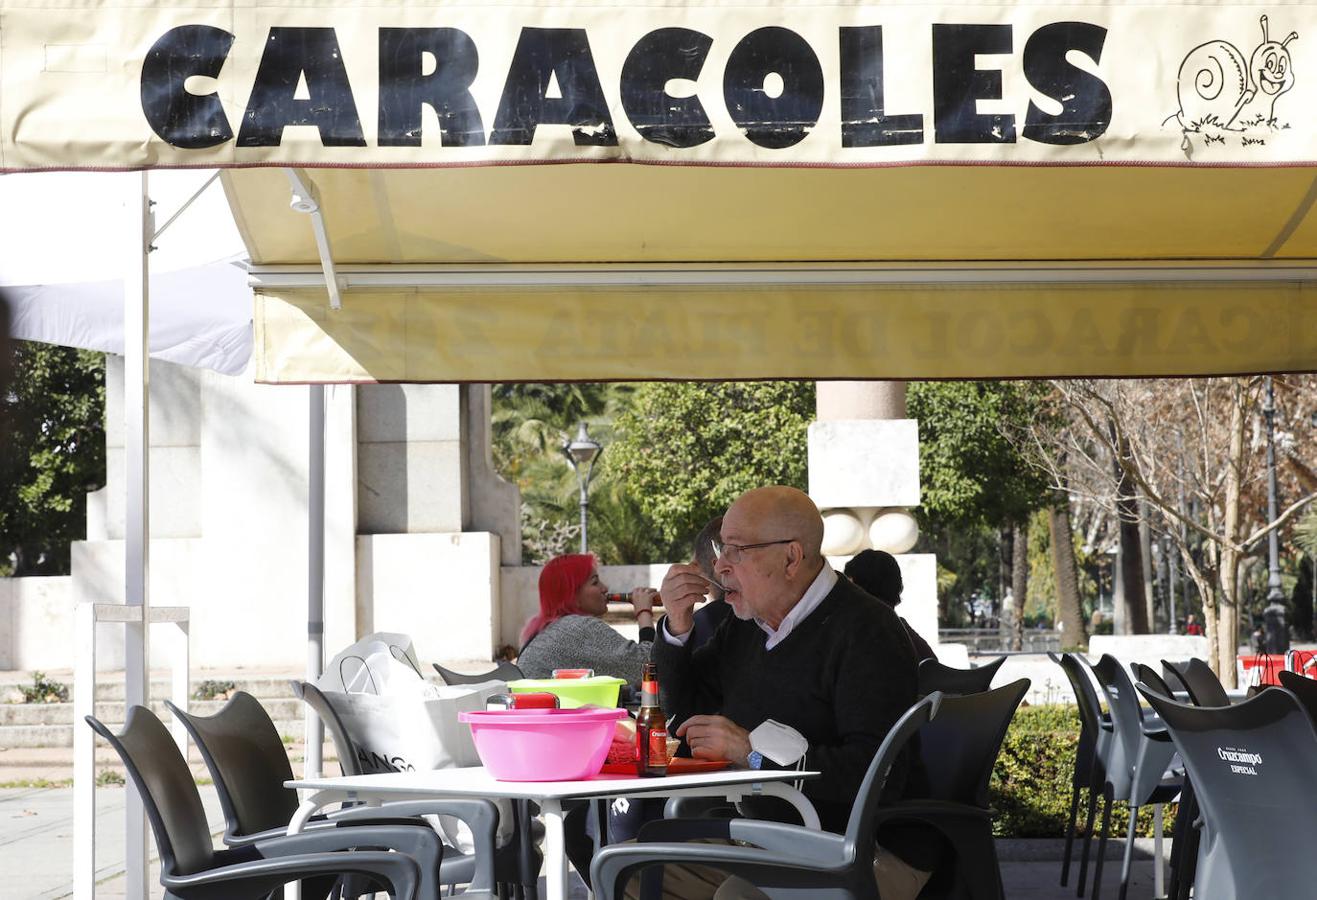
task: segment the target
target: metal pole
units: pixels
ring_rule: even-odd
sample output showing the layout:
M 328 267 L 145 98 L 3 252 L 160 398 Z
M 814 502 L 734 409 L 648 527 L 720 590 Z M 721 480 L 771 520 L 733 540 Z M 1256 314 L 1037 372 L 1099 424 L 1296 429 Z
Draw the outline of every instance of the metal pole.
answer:
M 132 179 L 127 199 L 128 215 L 125 230 L 129 262 L 124 281 L 124 355 L 125 467 L 126 498 L 125 517 L 125 604 L 141 608 L 141 616 L 125 624 L 125 708 L 149 703 L 149 446 L 149 263 L 150 237 L 154 232 L 148 189 L 148 174 L 144 171 Z M 126 900 L 147 900 L 147 854 L 146 823 L 141 798 L 134 789 L 126 791 L 126 819 L 125 830 Z
M 1268 482 L 1267 511 L 1269 524 L 1278 518 L 1278 500 L 1274 432 L 1275 399 L 1273 378 L 1267 375 L 1265 401 L 1263 409 L 1266 427 L 1266 459 Z M 1279 540 L 1278 529 L 1272 529 L 1268 536 L 1268 593 L 1267 598 L 1269 603 L 1283 602 L 1284 597 L 1281 587 L 1281 580 L 1279 562 Z
M 578 481 L 580 489 L 580 498 L 579 502 L 580 510 L 581 544 L 581 553 L 584 554 L 588 552 L 587 524 L 588 514 L 588 485 L 586 479 L 578 473 Z
M 325 480 L 325 390 L 323 385 L 316 384 L 309 387 L 308 510 L 308 596 L 307 619 L 307 681 L 315 683 L 323 672 L 324 642 Z M 308 706 L 305 711 L 305 774 L 307 778 L 320 777 L 323 769 L 323 724 L 317 714 Z

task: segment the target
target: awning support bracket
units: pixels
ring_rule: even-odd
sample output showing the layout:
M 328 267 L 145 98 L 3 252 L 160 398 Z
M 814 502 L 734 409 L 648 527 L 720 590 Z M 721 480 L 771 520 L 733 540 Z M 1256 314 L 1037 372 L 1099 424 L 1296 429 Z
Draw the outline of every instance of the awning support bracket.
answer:
M 285 172 L 289 180 L 291 188 L 290 207 L 293 211 L 306 214 L 310 216 L 331 310 L 341 310 L 341 296 L 344 286 L 338 277 L 328 235 L 325 217 L 320 205 L 318 189 L 304 168 L 285 168 Z

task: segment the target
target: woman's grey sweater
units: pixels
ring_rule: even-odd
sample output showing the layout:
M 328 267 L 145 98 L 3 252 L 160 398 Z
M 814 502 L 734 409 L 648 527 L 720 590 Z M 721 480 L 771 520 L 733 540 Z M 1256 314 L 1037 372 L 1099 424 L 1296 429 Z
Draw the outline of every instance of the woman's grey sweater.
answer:
M 541 630 L 524 648 L 516 663 L 527 678 L 549 678 L 555 668 L 590 668 L 598 675 L 607 675 L 625 679 L 628 684 L 639 684 L 643 666 L 649 660 L 652 640 L 632 641 L 624 637 L 600 618 L 586 615 L 569 615 L 554 621 Z

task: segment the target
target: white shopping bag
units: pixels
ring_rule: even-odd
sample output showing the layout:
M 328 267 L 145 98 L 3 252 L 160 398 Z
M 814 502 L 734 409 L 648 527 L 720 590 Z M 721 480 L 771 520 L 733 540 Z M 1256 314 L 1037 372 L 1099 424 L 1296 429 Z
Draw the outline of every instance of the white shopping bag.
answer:
M 446 686 L 424 681 L 410 637 L 402 634 L 379 633 L 368 636 L 336 655 L 317 685 L 342 721 L 363 772 L 419 771 L 480 765 L 469 726 L 458 721 L 459 712 L 485 710 L 487 697 L 507 691 L 506 681 L 496 680 L 470 685 Z M 439 830 L 447 843 L 467 853 L 473 848 L 468 828 L 452 818 L 439 816 Z M 500 847 L 512 838 L 511 806 L 501 801 L 498 834 Z

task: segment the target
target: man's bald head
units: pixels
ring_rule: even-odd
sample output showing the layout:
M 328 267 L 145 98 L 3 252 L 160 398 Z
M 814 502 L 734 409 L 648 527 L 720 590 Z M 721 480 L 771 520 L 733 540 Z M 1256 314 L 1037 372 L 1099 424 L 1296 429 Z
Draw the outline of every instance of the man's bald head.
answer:
M 729 509 L 726 517 L 755 523 L 759 532 L 776 538 L 792 538 L 800 542 L 807 565 L 811 565 L 821 558 L 821 546 L 823 535 L 823 522 L 819 511 L 807 494 L 793 487 L 778 485 L 749 490 L 740 496 Z

